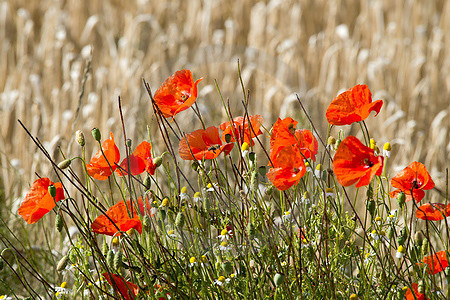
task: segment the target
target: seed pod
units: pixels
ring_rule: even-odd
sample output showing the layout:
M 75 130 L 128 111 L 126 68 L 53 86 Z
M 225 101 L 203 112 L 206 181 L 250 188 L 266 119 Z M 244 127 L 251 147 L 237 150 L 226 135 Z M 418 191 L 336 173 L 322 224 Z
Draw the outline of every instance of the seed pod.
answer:
M 69 167 L 71 163 L 72 160 L 70 159 L 66 159 L 64 160 L 59 163 L 58 162 L 58 166 L 57 164 L 58 168 L 63 169 L 65 169 Z
M 103 240 L 102 249 L 102 253 L 105 257 L 106 256 L 109 250 L 109 247 L 105 239 Z
M 176 217 L 175 222 L 175 226 L 179 228 L 183 228 L 185 223 L 185 218 L 183 213 L 181 212 L 179 212 Z
M 227 274 L 231 274 L 233 271 L 233 267 L 231 262 L 227 261 L 227 262 L 222 263 L 222 268 L 226 273 Z
M 93 128 L 91 132 L 92 134 L 92 135 L 96 141 L 100 142 L 101 138 L 101 134 L 99 129 L 97 128 Z
M 373 218 L 375 211 L 375 209 L 376 205 L 374 200 L 369 200 L 367 203 L 367 209 Z
M 61 215 L 61 214 L 58 213 L 56 216 L 55 221 L 55 225 L 59 233 L 60 232 L 61 232 L 63 228 L 64 223 L 63 218 Z
M 285 275 L 280 273 L 276 273 L 274 277 L 274 281 L 276 286 L 278 287 L 283 284 L 285 279 Z
M 422 255 L 425 256 L 429 253 L 430 248 L 428 247 L 430 246 L 429 243 L 428 239 L 426 237 L 423 239 L 422 246 Z
M 48 187 L 48 191 L 50 195 L 54 198 L 55 198 L 56 194 L 56 187 L 53 185 L 49 185 Z
M 254 163 L 256 159 L 256 154 L 255 152 L 251 152 L 248 154 L 249 160 L 253 163 Z
M 66 255 L 64 256 L 60 259 L 60 260 L 57 265 L 57 271 L 59 272 L 63 271 L 66 267 L 68 263 L 70 260 L 69 261 L 69 257 L 70 256 Z
M 422 246 L 423 241 L 424 237 L 421 231 L 419 231 L 415 233 L 414 240 L 417 246 Z
M 113 263 L 113 267 L 116 271 L 117 270 L 122 266 L 122 250 L 121 252 L 120 250 L 116 252 L 114 256 Z
M 111 250 L 109 250 L 107 254 L 106 260 L 107 264 L 109 267 L 113 267 L 114 263 L 114 258 L 115 256 L 113 251 Z
M 85 138 L 83 132 L 81 130 L 77 130 L 75 134 L 76 140 L 78 144 L 82 147 L 86 146 L 85 145 Z
M 231 141 L 232 135 L 231 134 L 227 134 L 226 133 L 225 138 L 226 143 L 230 143 Z

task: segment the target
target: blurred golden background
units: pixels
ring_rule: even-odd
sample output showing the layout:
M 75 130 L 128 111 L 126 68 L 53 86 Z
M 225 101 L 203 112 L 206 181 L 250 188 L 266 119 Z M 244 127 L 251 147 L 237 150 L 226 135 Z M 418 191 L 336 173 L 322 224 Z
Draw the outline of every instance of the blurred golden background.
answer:
M 94 127 L 100 128 L 105 138 L 113 130 L 119 144 L 123 144 L 117 98 L 122 97 L 127 135 L 134 140 L 146 138 L 146 125 L 157 132 L 150 101 L 142 83 L 144 77 L 155 91 L 166 77 L 183 68 L 192 69 L 195 78 L 206 77 L 201 83 L 197 103 L 208 126 L 218 125 L 226 119 L 215 84 L 215 78 L 235 115 L 242 113 L 243 93 L 239 82 L 237 63 L 239 58 L 245 87 L 250 91 L 250 114 L 260 113 L 269 129 L 278 116 L 290 116 L 301 121 L 298 128 L 309 127 L 296 100 L 295 94 L 299 95 L 321 133 L 327 133 L 325 112 L 330 101 L 340 92 L 360 83 L 369 84 L 374 100 L 383 99 L 384 104 L 379 117 L 368 117 L 368 128 L 380 147 L 389 140 L 393 147 L 393 156 L 389 163 L 392 174 L 416 160 L 425 164 L 440 189 L 444 188 L 445 170 L 449 163 L 450 45 L 450 1 L 331 0 L 269 1 L 185 1 L 107 0 L 103 1 L 71 0 L 0 0 L 0 183 L 4 192 L 1 198 L 15 200 L 7 217 L 15 220 L 22 194 L 36 178 L 35 171 L 42 176 L 50 176 L 51 166 L 19 125 L 18 118 L 44 143 L 57 162 L 62 159 L 58 147 L 70 157 L 79 155 L 74 139 L 75 130 L 84 130 L 91 153 L 97 149 L 89 131 Z M 198 129 L 200 125 L 190 109 L 177 117 L 181 127 L 186 132 Z M 346 133 L 359 132 L 359 126 L 342 126 Z M 154 144 L 157 153 L 165 150 L 158 148 L 158 139 L 156 134 Z

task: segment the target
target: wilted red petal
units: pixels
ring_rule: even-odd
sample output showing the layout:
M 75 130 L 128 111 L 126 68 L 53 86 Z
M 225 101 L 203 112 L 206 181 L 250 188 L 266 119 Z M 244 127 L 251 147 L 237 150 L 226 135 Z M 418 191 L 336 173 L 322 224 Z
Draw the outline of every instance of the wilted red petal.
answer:
M 446 205 L 441 203 L 429 203 L 422 205 L 417 209 L 416 213 L 416 217 L 420 219 L 425 220 L 436 221 L 444 219 L 446 217 L 450 216 L 450 205 Z
M 90 176 L 96 179 L 101 180 L 106 180 L 112 173 L 117 167 L 116 165 L 120 159 L 120 154 L 118 149 L 114 141 L 114 136 L 112 132 L 110 134 L 110 138 L 104 141 L 101 146 L 102 150 L 98 150 L 96 154 L 92 158 L 89 164 L 86 165 L 87 171 Z
M 434 188 L 435 185 L 431 177 L 423 164 L 415 161 L 408 166 L 391 179 L 391 185 L 399 189 L 390 193 L 391 197 L 395 197 L 401 191 L 405 192 L 406 197 L 406 201 L 411 201 L 413 196 L 417 203 L 422 200 L 425 194 L 423 190 L 428 190 Z
M 333 160 L 333 167 L 337 180 L 344 186 L 349 186 L 356 183 L 356 187 L 367 186 L 375 175 L 380 176 L 383 168 L 383 157 L 374 155 L 374 150 L 365 146 L 354 136 L 349 136 L 340 143 Z
M 318 143 L 316 139 L 310 130 L 304 129 L 300 129 L 302 130 L 296 130 L 295 132 L 295 136 L 297 140 L 299 145 L 300 151 L 305 159 L 311 158 L 313 161 L 317 161 L 315 157 L 318 152 Z
M 424 294 L 419 293 L 418 290 L 418 286 L 417 282 L 412 284 L 413 292 L 409 287 L 405 294 L 405 299 L 410 300 L 425 300 L 427 299 Z
M 139 287 L 136 285 L 124 279 L 119 275 L 114 274 L 110 273 L 104 273 L 101 275 L 103 275 L 110 285 L 114 288 L 115 292 L 119 294 L 124 299 L 129 300 L 133 300 L 138 295 L 139 291 Z
M 33 224 L 40 220 L 43 216 L 54 208 L 56 202 L 64 199 L 64 191 L 60 182 L 55 183 L 51 182 L 49 178 L 42 178 L 35 180 L 29 191 L 26 195 L 24 200 L 18 210 L 18 212 L 28 224 Z M 55 199 L 49 194 L 48 188 L 50 185 L 54 185 L 56 189 L 56 194 Z
M 446 251 L 439 251 L 432 255 L 424 257 L 423 262 L 428 265 L 429 268 L 428 273 L 431 274 L 435 274 L 440 272 L 444 270 L 448 265 L 448 263 Z
M 142 224 L 133 203 L 129 200 L 125 202 L 121 201 L 111 207 L 106 211 L 106 215 L 101 215 L 95 219 L 91 226 L 94 232 L 98 233 L 112 236 L 118 232 L 117 226 L 121 231 L 126 231 L 132 228 L 136 229 L 140 234 L 142 231 Z M 137 199 L 140 210 L 140 216 L 145 214 L 150 215 L 150 208 L 151 206 L 147 198 L 145 206 L 141 196 Z M 144 208 L 147 207 L 147 210 Z M 110 218 L 112 221 L 111 223 Z
M 213 159 L 217 158 L 223 151 L 226 155 L 230 152 L 234 145 L 233 143 L 228 143 L 223 145 L 221 140 L 219 136 L 218 127 L 212 126 L 205 129 L 200 129 L 188 134 L 180 140 L 179 149 L 179 153 L 181 158 L 185 160 L 192 160 Z
M 128 164 L 130 165 L 131 175 L 138 175 L 146 171 L 153 175 L 154 175 L 155 167 L 151 154 L 151 147 L 150 143 L 144 141 L 140 143 L 129 157 L 128 159 L 124 159 L 120 164 L 120 168 L 116 169 L 116 173 L 120 176 L 128 175 Z
M 193 105 L 197 97 L 197 84 L 204 78 L 201 78 L 194 82 L 192 74 L 190 70 L 180 70 L 165 80 L 155 93 L 154 98 L 155 103 L 159 108 L 164 116 L 165 117 L 172 117 Z
M 262 134 L 260 128 L 263 122 L 263 118 L 259 115 L 253 115 L 255 116 L 242 117 L 242 116 L 234 118 L 230 123 L 230 121 L 222 123 L 219 128 L 223 131 L 222 136 L 222 141 L 226 143 L 226 136 L 229 135 L 230 137 L 230 142 L 235 142 L 237 138 L 239 144 L 246 142 L 250 145 L 254 145 L 253 138 L 258 135 Z M 250 120 L 250 125 L 248 121 L 248 120 Z
M 369 116 L 371 111 L 375 111 L 377 116 L 383 104 L 383 100 L 378 100 L 372 103 L 372 95 L 367 85 L 357 85 L 352 88 L 340 94 L 332 101 L 327 110 L 326 117 L 329 123 L 333 125 L 347 125 L 364 120 Z

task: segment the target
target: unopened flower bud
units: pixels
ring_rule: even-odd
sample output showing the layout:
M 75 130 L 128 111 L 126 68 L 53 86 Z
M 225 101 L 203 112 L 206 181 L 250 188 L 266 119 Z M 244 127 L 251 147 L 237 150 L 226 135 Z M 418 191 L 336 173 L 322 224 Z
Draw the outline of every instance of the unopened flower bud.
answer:
M 404 245 L 405 242 L 408 236 L 407 230 L 405 226 L 401 231 L 399 237 L 398 235 L 397 241 L 399 245 Z
M 85 138 L 83 132 L 81 130 L 77 130 L 75 134 L 76 140 L 78 144 L 82 147 L 86 146 L 85 145 Z
M 383 155 L 386 157 L 390 157 L 391 150 L 392 150 L 391 146 L 389 142 L 386 142 L 383 147 Z
M 147 176 L 145 178 L 143 183 L 147 191 L 148 190 L 149 190 L 151 186 L 151 178 L 149 174 L 147 174 Z
M 429 253 L 430 249 L 430 247 L 428 239 L 426 237 L 423 239 L 422 246 L 422 255 L 425 256 Z
M 405 203 L 406 198 L 404 192 L 400 192 L 397 197 L 397 203 L 398 203 L 401 208 Z
M 155 157 L 153 160 L 153 162 L 156 167 L 156 168 L 160 166 L 162 164 L 163 160 L 162 156 L 157 156 L 159 157 Z
M 112 240 L 112 245 L 115 247 L 119 245 L 119 241 L 118 237 L 114 237 Z
M 57 228 L 58 232 L 61 232 L 63 228 L 64 222 L 62 217 L 61 214 L 58 213 L 56 216 L 55 221 L 55 227 Z
M 179 228 L 183 228 L 185 223 L 185 218 L 183 213 L 181 212 L 179 212 L 176 217 L 175 222 L 175 226 Z
M 96 141 L 100 142 L 101 138 L 101 134 L 99 129 L 97 128 L 93 128 L 91 132 L 92 134 L 92 135 Z
M 414 240 L 417 246 L 422 246 L 423 241 L 424 237 L 421 231 L 419 231 L 415 233 Z
M 230 134 L 226 134 L 225 137 L 225 141 L 226 143 L 230 143 L 231 141 L 232 135 Z
M 106 256 L 109 250 L 109 247 L 106 241 L 106 239 L 103 240 L 102 249 L 102 253 L 105 257 Z
M 329 138 L 328 136 L 327 145 L 331 145 L 331 146 L 336 144 L 336 139 L 332 136 L 330 136 Z
M 248 156 L 250 161 L 253 163 L 255 162 L 256 158 L 256 153 L 254 152 L 249 152 Z
M 195 172 L 197 172 L 199 168 L 199 163 L 197 161 L 193 161 L 195 162 L 192 162 L 191 167 Z
M 276 273 L 274 277 L 274 282 L 277 287 L 278 287 L 283 284 L 285 279 L 285 275 L 280 273 Z
M 350 295 L 349 299 L 352 300 L 358 300 L 358 296 L 357 295 L 353 293 L 353 294 Z
M 231 262 L 227 261 L 223 263 L 222 264 L 222 268 L 226 273 L 227 274 L 231 274 L 233 271 L 233 267 Z
M 107 254 L 106 260 L 107 264 L 109 267 L 113 267 L 114 263 L 114 252 L 111 250 L 109 250 Z
M 126 146 L 129 148 L 131 148 L 132 144 L 132 140 L 130 139 L 126 139 Z
M 169 204 L 169 199 L 168 198 L 164 198 L 162 201 L 160 206 L 163 207 L 167 207 Z
M 367 203 L 367 209 L 373 218 L 375 212 L 376 204 L 374 200 L 369 200 Z
M 70 159 L 66 159 L 64 160 L 59 163 L 58 162 L 58 166 L 57 164 L 58 168 L 63 169 L 65 169 L 69 167 L 71 163 L 72 160 Z
M 66 255 L 64 256 L 63 256 L 60 260 L 57 265 L 57 268 L 56 268 L 58 272 L 59 272 L 63 271 L 66 267 L 68 263 L 70 260 L 69 261 L 69 257 L 70 256 Z
M 56 197 L 56 187 L 53 185 L 49 185 L 48 187 L 48 191 L 50 195 L 54 198 Z

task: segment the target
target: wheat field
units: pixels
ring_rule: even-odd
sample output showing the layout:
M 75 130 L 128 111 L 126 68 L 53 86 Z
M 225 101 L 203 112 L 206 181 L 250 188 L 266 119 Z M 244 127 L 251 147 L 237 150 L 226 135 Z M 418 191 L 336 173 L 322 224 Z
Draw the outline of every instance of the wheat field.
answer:
M 227 119 L 219 108 L 221 104 L 215 81 L 235 114 L 241 113 L 243 94 L 238 75 L 238 58 L 241 67 L 242 77 L 250 96 L 249 112 L 262 114 L 269 129 L 278 116 L 291 116 L 302 121 L 301 126 L 308 127 L 294 95 L 299 95 L 320 132 L 326 135 L 327 125 L 324 114 L 329 102 L 341 91 L 360 83 L 368 84 L 376 99 L 383 99 L 385 103 L 379 116 L 368 120 L 372 136 L 381 144 L 389 140 L 393 146 L 392 172 L 400 170 L 414 160 L 424 162 L 439 187 L 443 188 L 450 155 L 449 123 L 450 85 L 450 1 L 355 1 L 322 0 L 312 1 L 244 1 L 234 2 L 222 0 L 186 1 L 107 0 L 103 1 L 10 0 L 0 2 L 0 181 L 3 192 L 2 200 L 12 204 L 10 211 L 1 214 L 14 222 L 23 191 L 27 189 L 37 174 L 50 175 L 51 167 L 18 123 L 18 118 L 43 143 L 56 161 L 63 159 L 60 150 L 67 155 L 76 155 L 74 136 L 75 130 L 83 130 L 87 137 L 91 153 L 97 149 L 89 131 L 94 127 L 99 127 L 105 137 L 112 130 L 119 141 L 123 141 L 117 99 L 121 96 L 128 138 L 139 139 L 145 138 L 148 124 L 153 132 L 157 132 L 149 98 L 141 80 L 147 80 L 154 91 L 171 73 L 183 68 L 192 69 L 195 78 L 205 77 L 199 86 L 198 106 L 207 124 L 216 126 Z M 179 120 L 181 127 L 195 129 L 200 125 L 191 110 Z M 154 148 L 158 152 L 159 139 L 155 133 Z M 345 133 L 359 130 L 345 125 Z

